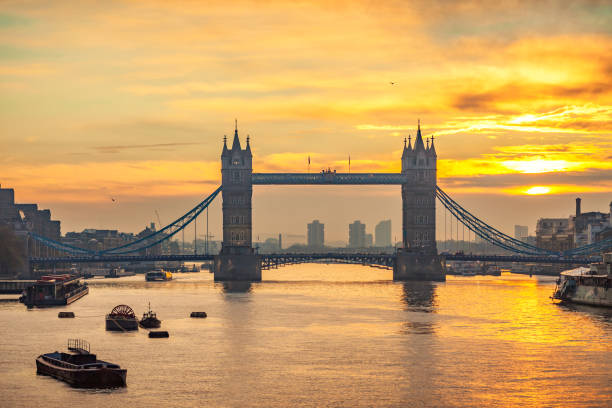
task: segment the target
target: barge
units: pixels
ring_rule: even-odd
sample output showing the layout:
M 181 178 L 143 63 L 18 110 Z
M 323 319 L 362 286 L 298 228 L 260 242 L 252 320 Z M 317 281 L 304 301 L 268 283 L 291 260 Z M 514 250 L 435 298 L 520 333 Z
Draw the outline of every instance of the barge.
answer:
M 106 322 L 106 331 L 121 331 L 123 332 L 128 331 L 138 330 L 139 323 L 132 308 L 127 305 L 116 305 L 112 310 L 105 318 Z
M 127 369 L 122 369 L 119 365 L 96 359 L 96 354 L 90 353 L 90 347 L 88 342 L 78 339 L 68 339 L 68 353 L 60 352 L 57 351 L 40 355 L 36 358 L 37 374 L 52 376 L 53 377 L 66 382 L 74 387 L 89 388 L 104 388 L 125 387 L 126 383 Z
M 582 267 L 562 272 L 557 283 L 552 299 L 567 302 L 596 306 L 603 306 L 612 307 L 612 253 L 607 253 L 603 255 L 602 262 L 591 264 L 589 268 Z
M 29 307 L 62 306 L 70 304 L 89 293 L 89 289 L 86 283 L 81 283 L 81 278 L 73 275 L 65 274 L 61 275 L 49 275 L 43 276 L 32 285 L 27 287 L 19 300 Z

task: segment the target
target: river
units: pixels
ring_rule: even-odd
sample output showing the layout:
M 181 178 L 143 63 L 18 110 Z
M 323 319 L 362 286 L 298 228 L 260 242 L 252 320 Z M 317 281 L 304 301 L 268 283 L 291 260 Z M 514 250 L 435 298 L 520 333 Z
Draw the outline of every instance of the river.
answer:
M 543 407 L 612 407 L 612 309 L 555 305 L 550 300 L 555 278 L 506 274 L 499 277 L 448 277 L 447 283 L 391 282 L 391 271 L 352 265 L 327 265 L 311 264 L 291 266 L 264 272 L 261 284 L 216 284 L 208 272 L 176 274 L 171 282 L 145 282 L 142 275 L 113 279 L 89 279 L 90 293 L 68 307 L 28 310 L 19 302 L 0 302 L 0 406 L 7 407 L 275 407 Z M 127 388 L 101 391 L 75 389 L 50 377 L 36 375 L 35 358 L 42 353 L 65 349 L 67 338 L 86 338 L 99 358 L 127 367 Z M 169 339 L 148 339 L 145 329 L 129 333 L 105 332 L 104 317 L 117 304 L 129 304 L 140 317 L 149 303 L 162 321 L 162 329 L 170 332 Z M 58 319 L 57 311 L 74 311 L 76 319 Z M 191 311 L 206 311 L 208 319 L 190 319 Z

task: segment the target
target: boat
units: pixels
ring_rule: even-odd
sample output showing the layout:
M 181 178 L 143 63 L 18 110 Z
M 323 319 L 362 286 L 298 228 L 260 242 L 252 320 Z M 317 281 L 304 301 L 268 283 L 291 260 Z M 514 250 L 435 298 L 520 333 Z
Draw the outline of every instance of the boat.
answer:
M 60 352 L 57 351 L 40 355 L 36 358 L 37 374 L 48 375 L 66 382 L 72 386 L 86 388 L 103 388 L 126 387 L 126 382 L 127 370 L 120 367 L 119 365 L 97 359 L 96 354 L 90 353 L 90 344 L 84 340 L 78 339 L 68 339 L 68 353 Z
M 128 276 L 132 276 L 135 274 L 132 272 L 126 272 L 124 268 L 113 268 L 108 271 L 109 272 L 103 276 L 106 278 L 116 278 Z
M 476 276 L 481 267 L 477 262 L 469 261 L 456 261 L 450 263 L 447 268 L 447 273 L 452 275 L 469 276 Z
M 146 273 L 145 277 L 146 281 L 165 281 L 172 280 L 172 273 L 168 271 L 164 271 L 163 269 L 156 269 L 154 270 Z
M 483 272 L 485 275 L 496 276 L 501 276 L 501 267 L 500 267 L 497 265 L 487 265 Z
M 559 301 L 596 306 L 603 306 L 612 307 L 612 253 L 607 253 L 602 256 L 602 262 L 598 263 L 592 263 L 588 268 L 581 267 L 565 271 L 561 273 L 554 292 L 551 298 Z
M 130 306 L 126 305 L 116 305 L 112 310 L 110 314 L 106 315 L 106 331 L 127 331 L 138 330 L 138 321 L 133 310 Z
M 89 293 L 89 289 L 86 283 L 81 282 L 81 278 L 77 276 L 68 274 L 50 275 L 43 276 L 32 285 L 27 287 L 19 300 L 29 307 L 62 306 L 70 304 Z
M 144 328 L 159 328 L 161 325 L 161 321 L 156 317 L 156 313 L 151 310 L 150 303 L 149 304 L 149 308 L 147 312 L 143 313 L 143 317 L 140 321 L 139 324 Z

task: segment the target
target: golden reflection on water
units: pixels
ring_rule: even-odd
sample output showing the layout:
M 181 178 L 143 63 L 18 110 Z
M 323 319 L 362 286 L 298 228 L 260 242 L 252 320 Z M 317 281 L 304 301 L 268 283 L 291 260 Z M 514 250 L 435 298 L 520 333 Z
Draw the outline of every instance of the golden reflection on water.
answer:
M 0 393 L 9 392 L 8 406 L 83 405 L 114 407 L 137 406 L 250 406 L 263 407 L 318 406 L 448 407 L 551 406 L 562 407 L 607 406 L 612 405 L 610 374 L 612 370 L 612 311 L 590 308 L 559 306 L 550 301 L 555 279 L 504 274 L 500 277 L 448 277 L 447 282 L 391 282 L 391 271 L 351 265 L 326 265 L 310 264 L 264 271 L 262 283 L 214 283 L 209 273 L 176 274 L 172 282 L 145 282 L 143 276 L 89 280 L 90 294 L 67 308 L 78 316 L 74 319 L 57 319 L 57 309 L 26 310 L 22 305 L 0 301 L 0 348 L 4 351 L 0 366 Z M 50 379 L 33 375 L 32 364 L 35 354 L 63 346 L 67 337 L 84 337 L 104 357 L 128 367 L 128 389 L 100 394 L 72 390 Z M 162 320 L 162 329 L 170 331 L 170 339 L 153 341 L 141 333 L 105 333 L 102 317 L 116 304 L 127 303 L 140 315 L 149 301 Z M 190 311 L 207 311 L 208 319 L 189 319 Z
M 568 313 L 568 308 L 553 303 L 550 299 L 554 278 L 539 278 L 543 280 L 504 273 L 501 277 L 475 277 L 471 278 L 449 276 L 443 291 L 444 295 L 439 298 L 439 314 L 449 318 L 448 323 L 440 328 L 440 334 L 451 337 L 491 337 L 501 341 L 551 344 L 570 343 L 575 346 L 586 346 L 601 351 L 612 351 L 612 343 L 605 341 L 608 335 L 591 315 L 579 313 Z M 465 286 L 469 286 L 469 291 L 465 291 Z M 580 327 L 579 331 L 573 329 Z

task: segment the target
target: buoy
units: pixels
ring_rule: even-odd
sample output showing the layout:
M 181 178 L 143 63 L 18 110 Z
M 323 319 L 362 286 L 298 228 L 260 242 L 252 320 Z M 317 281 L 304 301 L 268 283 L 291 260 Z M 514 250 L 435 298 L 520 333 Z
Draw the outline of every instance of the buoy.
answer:
M 191 315 L 192 318 L 206 318 L 207 316 L 206 312 L 192 312 Z
M 74 318 L 75 316 L 74 312 L 59 312 L 58 314 L 58 318 Z
M 169 337 L 169 333 L 166 331 L 150 331 L 149 334 L 149 338 L 167 338 Z

